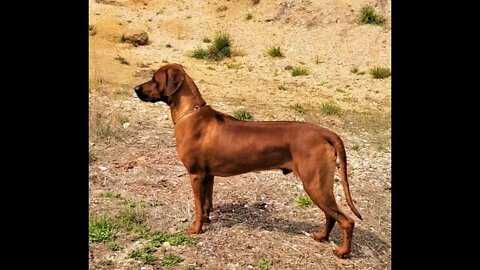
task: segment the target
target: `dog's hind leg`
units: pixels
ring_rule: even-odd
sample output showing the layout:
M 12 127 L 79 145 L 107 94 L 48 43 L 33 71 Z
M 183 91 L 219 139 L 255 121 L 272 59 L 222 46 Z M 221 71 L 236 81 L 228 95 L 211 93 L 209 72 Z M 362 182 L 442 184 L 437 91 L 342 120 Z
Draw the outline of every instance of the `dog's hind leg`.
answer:
M 315 166 L 309 161 L 306 162 L 298 168 L 299 174 L 298 174 L 302 181 L 305 190 L 315 204 L 324 212 L 326 217 L 325 230 L 314 233 L 314 239 L 321 241 L 323 240 L 327 240 L 336 221 L 343 230 L 343 244 L 334 251 L 335 255 L 341 258 L 347 257 L 350 255 L 354 224 L 353 219 L 344 214 L 338 206 L 335 200 L 333 192 L 334 177 L 336 165 L 333 158 L 329 158 L 328 155 L 320 155 L 327 158 Z

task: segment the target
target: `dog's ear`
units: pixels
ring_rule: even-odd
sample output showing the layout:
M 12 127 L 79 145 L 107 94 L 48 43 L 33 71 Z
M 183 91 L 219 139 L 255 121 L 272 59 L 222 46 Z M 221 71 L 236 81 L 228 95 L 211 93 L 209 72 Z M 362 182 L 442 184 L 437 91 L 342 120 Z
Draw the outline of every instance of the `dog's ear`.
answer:
M 170 68 L 166 71 L 166 75 L 167 83 L 166 82 L 165 96 L 169 97 L 175 93 L 181 86 L 185 78 L 182 70 Z

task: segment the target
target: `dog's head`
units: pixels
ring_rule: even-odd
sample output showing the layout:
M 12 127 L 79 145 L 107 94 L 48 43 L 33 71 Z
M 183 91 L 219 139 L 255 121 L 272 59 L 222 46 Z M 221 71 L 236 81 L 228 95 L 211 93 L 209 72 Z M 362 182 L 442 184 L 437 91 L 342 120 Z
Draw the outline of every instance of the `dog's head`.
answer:
M 134 90 L 137 95 L 142 101 L 156 103 L 154 102 L 162 101 L 168 104 L 172 103 L 171 102 L 171 97 L 179 90 L 182 85 L 185 78 L 185 72 L 182 66 L 178 64 L 167 64 L 155 72 L 151 80 L 134 87 Z

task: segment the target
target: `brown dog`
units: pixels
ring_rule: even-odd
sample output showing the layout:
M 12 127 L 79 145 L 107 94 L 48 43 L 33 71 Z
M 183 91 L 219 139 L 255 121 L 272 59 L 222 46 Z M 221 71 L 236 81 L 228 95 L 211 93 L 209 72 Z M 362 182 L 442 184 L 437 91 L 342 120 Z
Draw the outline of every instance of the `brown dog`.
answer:
M 136 94 L 143 101 L 152 103 L 162 101 L 170 106 L 171 114 L 175 127 L 176 149 L 180 159 L 189 173 L 195 201 L 195 220 L 192 226 L 186 231 L 190 234 L 201 234 L 203 223 L 210 223 L 209 215 L 212 210 L 212 196 L 214 176 L 226 177 L 258 170 L 281 169 L 285 175 L 293 171 L 300 178 L 307 193 L 315 204 L 324 211 L 326 218 L 325 230 L 314 233 L 313 238 L 319 241 L 327 240 L 335 223 L 338 222 L 344 233 L 343 244 L 333 252 L 342 259 L 350 254 L 354 223 L 353 219 L 344 214 L 338 207 L 333 194 L 334 175 L 336 168 L 337 154 L 339 159 L 341 180 L 348 205 L 358 218 L 362 219 L 351 199 L 346 169 L 346 154 L 343 143 L 339 136 L 324 128 L 311 124 L 300 122 L 264 122 L 242 121 L 212 109 L 206 103 L 192 79 L 188 76 L 180 64 L 168 64 L 157 70 L 151 80 L 135 87 Z

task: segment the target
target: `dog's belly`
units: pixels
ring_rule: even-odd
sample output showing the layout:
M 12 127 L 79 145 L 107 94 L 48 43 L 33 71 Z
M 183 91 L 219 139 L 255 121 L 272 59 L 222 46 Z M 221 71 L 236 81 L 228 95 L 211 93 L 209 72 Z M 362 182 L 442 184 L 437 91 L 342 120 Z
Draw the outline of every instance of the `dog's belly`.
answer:
M 225 177 L 249 172 L 253 171 L 285 168 L 286 169 L 290 168 L 291 154 L 288 147 L 279 145 L 275 146 L 270 145 L 262 146 L 255 145 L 243 148 L 239 151 L 232 150 L 216 151 L 207 157 L 206 162 L 208 173 L 211 175 Z

